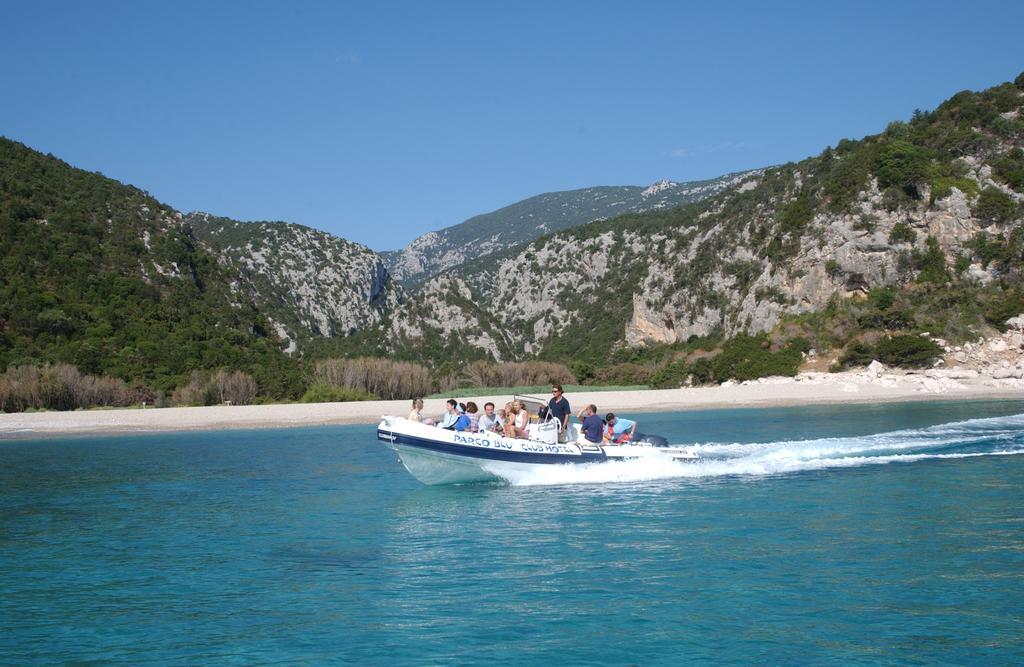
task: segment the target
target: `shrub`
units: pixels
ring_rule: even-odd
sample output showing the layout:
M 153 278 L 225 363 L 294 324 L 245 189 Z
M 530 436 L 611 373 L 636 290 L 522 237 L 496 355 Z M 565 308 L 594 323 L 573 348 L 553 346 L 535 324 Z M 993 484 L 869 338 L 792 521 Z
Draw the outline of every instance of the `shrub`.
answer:
M 998 266 L 1003 264 L 1009 259 L 1010 255 L 1009 249 L 1005 241 L 1001 236 L 991 237 L 984 232 L 980 232 L 969 242 L 968 246 L 981 261 L 983 268 L 987 268 L 994 260 Z
M 199 406 L 214 405 L 218 403 L 219 397 L 216 387 L 200 371 L 192 371 L 188 382 L 176 388 L 172 394 L 171 403 L 177 406 Z
M 785 345 L 786 349 L 794 350 L 802 354 L 810 351 L 814 347 L 812 342 L 806 336 L 795 336 L 787 341 Z
M 141 404 L 144 399 L 137 399 L 136 396 L 142 394 L 156 396 L 151 388 L 138 386 L 128 389 L 125 383 L 120 379 L 104 376 L 82 375 L 80 379 L 76 390 L 77 396 L 77 407 L 112 406 L 124 406 L 136 404 Z M 155 401 L 149 400 L 150 405 Z
M 844 353 L 840 357 L 837 362 L 839 369 L 845 369 L 857 366 L 865 366 L 871 363 L 875 357 L 875 350 L 870 346 L 862 342 L 854 342 L 848 346 Z
M 1024 295 L 1016 291 L 1007 291 L 986 302 L 983 307 L 983 315 L 986 321 L 1001 329 L 1005 329 L 1006 320 L 1017 315 L 1024 313 Z
M 813 218 L 814 212 L 814 206 L 809 193 L 805 191 L 780 210 L 779 219 L 782 232 L 796 236 L 800 235 Z
M 228 372 L 220 369 L 214 376 L 211 381 L 216 387 L 220 403 L 228 403 L 236 405 L 247 405 L 252 403 L 257 394 L 257 384 L 251 376 L 240 371 Z
M 930 181 L 931 172 L 930 159 L 927 151 L 904 140 L 896 140 L 883 147 L 879 154 L 876 171 L 880 187 L 897 187 L 910 194 L 916 191 L 916 185 Z
M 714 367 L 713 358 L 709 357 L 701 357 L 693 362 L 687 369 L 689 375 L 692 376 L 694 383 L 700 385 L 713 383 L 714 377 Z
M 927 250 L 920 256 L 919 265 L 920 271 L 917 278 L 918 282 L 927 283 L 942 284 L 947 282 L 950 278 L 945 255 L 934 236 L 929 236 L 927 240 Z
M 571 373 L 576 377 L 578 382 L 582 384 L 585 384 L 595 376 L 595 370 L 593 365 L 587 362 L 580 360 L 571 360 L 568 365 Z
M 870 290 L 868 297 L 868 301 L 872 307 L 880 311 L 886 310 L 894 304 L 896 296 L 896 291 L 891 287 L 878 287 Z
M 784 349 L 774 353 L 770 351 L 767 336 L 763 334 L 757 336 L 739 335 L 725 343 L 721 353 L 714 357 L 712 364 L 714 381 L 720 382 L 730 379 L 741 381 L 770 376 L 794 376 L 802 359 L 800 352 L 794 349 Z
M 894 212 L 902 208 L 910 207 L 914 205 L 914 200 L 909 196 L 905 190 L 897 187 L 889 187 L 884 190 L 881 202 L 882 207 L 889 212 Z
M 994 174 L 1009 185 L 1010 187 L 1019 192 L 1024 192 L 1024 151 L 1020 147 L 1016 147 L 1003 156 L 993 161 L 992 165 Z
M 859 316 L 856 319 L 858 326 L 867 329 L 912 329 L 916 324 L 915 320 L 912 314 L 898 309 L 892 310 L 870 312 Z
M 594 384 L 601 385 L 635 385 L 648 384 L 654 374 L 654 369 L 649 366 L 629 363 L 623 363 L 597 369 L 594 379 Z
M 905 335 L 884 338 L 877 344 L 876 351 L 878 360 L 887 365 L 892 366 L 918 368 L 929 366 L 933 360 L 941 356 L 944 351 L 933 340 L 919 336 Z
M 978 194 L 978 186 L 976 181 L 967 178 L 941 177 L 935 179 L 932 185 L 931 198 L 932 202 L 938 201 L 951 195 L 954 187 L 964 193 L 968 198 Z
M 976 216 L 988 223 L 1004 223 L 1014 218 L 1017 212 L 1017 206 L 1013 199 L 1005 193 L 991 186 L 982 190 L 974 212 Z
M 916 240 L 916 233 L 906 222 L 898 222 L 893 226 L 888 239 L 890 245 L 901 243 L 906 243 L 913 244 Z
M 317 383 L 310 386 L 299 400 L 304 403 L 316 403 L 356 401 L 377 400 L 377 397 L 365 391 L 346 387 L 339 387 L 321 383 Z
M 652 388 L 673 388 L 681 386 L 691 372 L 684 360 L 680 360 L 665 365 L 652 374 L 647 382 Z

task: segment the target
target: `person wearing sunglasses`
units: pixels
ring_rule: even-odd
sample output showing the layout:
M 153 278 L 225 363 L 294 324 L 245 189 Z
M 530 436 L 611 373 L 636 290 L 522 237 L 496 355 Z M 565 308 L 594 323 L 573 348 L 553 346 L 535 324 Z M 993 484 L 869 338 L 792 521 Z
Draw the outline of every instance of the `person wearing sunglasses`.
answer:
M 548 415 L 559 423 L 559 442 L 566 442 L 567 440 L 569 418 L 571 414 L 571 409 L 568 400 L 564 397 L 562 385 L 558 384 L 552 384 L 552 397 L 549 401 L 548 406 Z

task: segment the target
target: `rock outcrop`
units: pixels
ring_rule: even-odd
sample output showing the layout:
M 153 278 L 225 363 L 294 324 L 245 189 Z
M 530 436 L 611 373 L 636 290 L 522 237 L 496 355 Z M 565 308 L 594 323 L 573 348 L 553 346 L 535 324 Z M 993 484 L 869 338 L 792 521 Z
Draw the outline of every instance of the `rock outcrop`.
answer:
M 200 241 L 234 277 L 231 288 L 255 303 L 270 319 L 279 335 L 293 343 L 297 339 L 313 336 L 344 336 L 380 323 L 400 302 L 400 290 L 394 286 L 381 258 L 367 247 L 300 225 L 281 222 L 240 222 L 194 212 L 186 218 Z

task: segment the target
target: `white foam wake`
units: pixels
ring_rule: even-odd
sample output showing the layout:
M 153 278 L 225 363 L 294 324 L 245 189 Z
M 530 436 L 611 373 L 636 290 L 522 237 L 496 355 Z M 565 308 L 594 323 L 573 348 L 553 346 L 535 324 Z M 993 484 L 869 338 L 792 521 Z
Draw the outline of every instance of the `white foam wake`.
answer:
M 693 446 L 701 459 L 695 463 L 642 460 L 582 465 L 540 466 L 529 471 L 502 474 L 513 486 L 626 482 L 678 478 L 708 478 L 730 476 L 768 476 L 826 469 L 913 462 L 932 459 L 957 459 L 1024 454 L 1024 414 L 1007 417 L 979 419 L 864 436 L 795 440 L 748 444 L 734 443 L 706 443 Z

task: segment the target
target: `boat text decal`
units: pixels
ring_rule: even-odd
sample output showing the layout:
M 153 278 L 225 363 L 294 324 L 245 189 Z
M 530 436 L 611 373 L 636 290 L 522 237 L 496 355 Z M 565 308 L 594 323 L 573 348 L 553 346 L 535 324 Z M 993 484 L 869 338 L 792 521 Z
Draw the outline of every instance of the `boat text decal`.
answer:
M 566 454 L 572 455 L 577 454 L 574 450 L 564 445 L 558 444 L 550 444 L 528 441 L 513 443 L 502 440 L 491 440 L 485 437 L 477 437 L 464 435 L 456 433 L 454 439 L 456 443 L 472 445 L 486 448 L 512 450 L 519 449 L 526 452 Z

